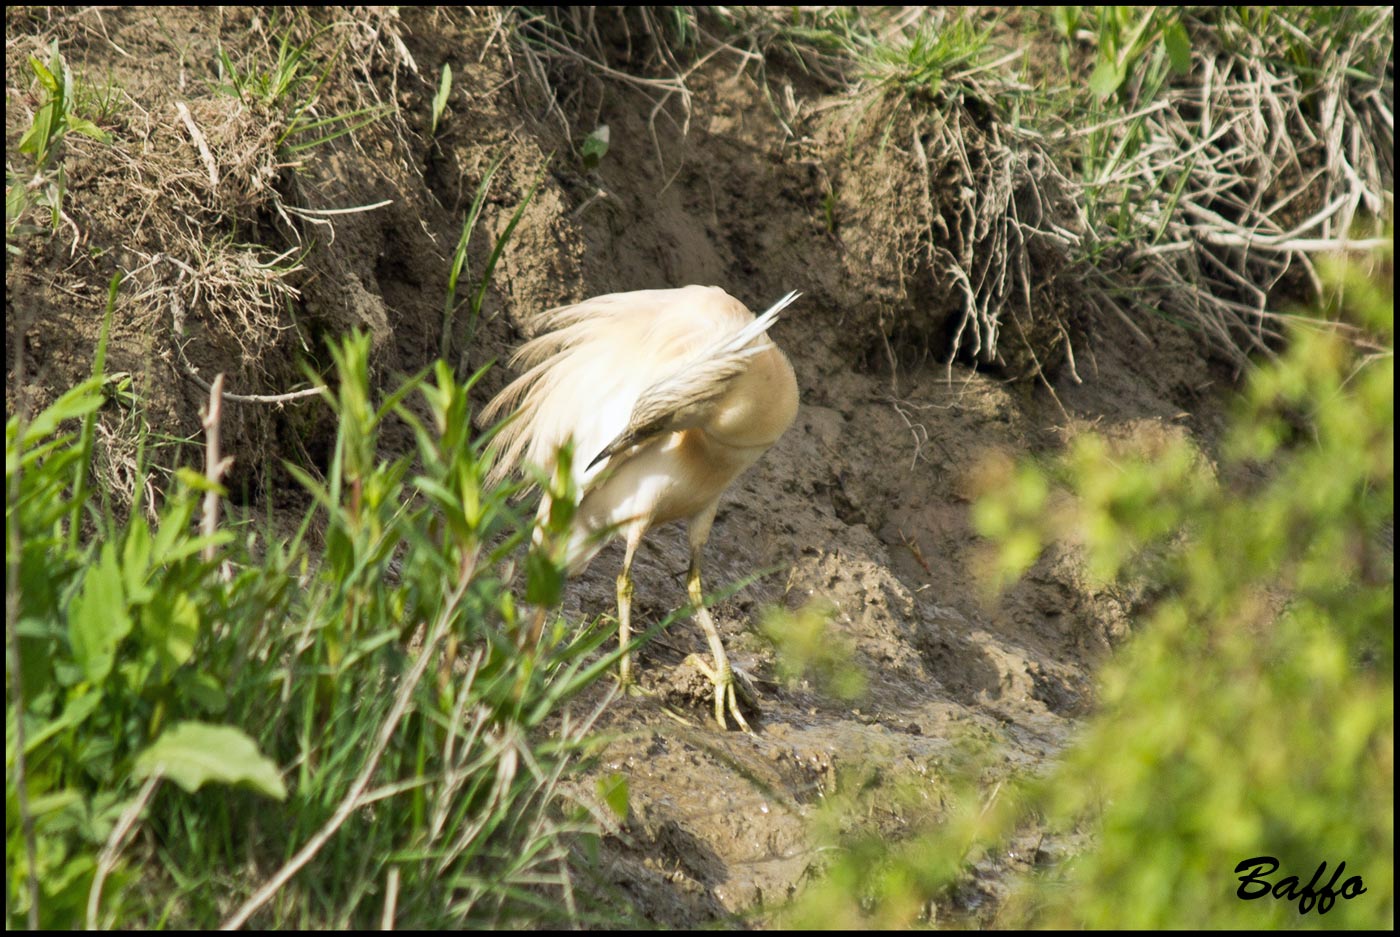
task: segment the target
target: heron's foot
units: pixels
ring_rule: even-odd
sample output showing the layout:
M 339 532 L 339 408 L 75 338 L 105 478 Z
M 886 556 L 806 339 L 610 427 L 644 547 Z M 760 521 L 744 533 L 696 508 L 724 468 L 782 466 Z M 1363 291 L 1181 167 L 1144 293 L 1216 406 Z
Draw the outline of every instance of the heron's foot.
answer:
M 625 679 L 619 674 L 619 687 L 622 692 L 631 697 L 657 702 L 665 715 L 690 728 L 696 728 L 695 724 L 690 721 L 673 708 L 661 701 L 664 694 L 660 691 L 642 686 L 629 676 Z
M 715 718 L 721 729 L 728 729 L 726 712 L 732 716 L 742 731 L 752 734 L 752 730 L 739 707 L 740 698 L 751 710 L 758 712 L 759 708 L 751 679 L 741 670 L 728 666 L 718 669 L 711 666 L 699 654 L 692 654 L 685 660 L 707 677 L 715 685 Z
M 656 698 L 658 695 L 657 691 L 646 688 L 634 680 L 630 679 L 620 684 L 621 688 L 627 695 L 635 698 L 652 699 Z
M 636 680 L 632 673 L 630 667 L 625 667 L 617 674 L 620 690 L 628 696 L 636 698 L 653 698 L 657 695 L 656 691 L 642 687 Z

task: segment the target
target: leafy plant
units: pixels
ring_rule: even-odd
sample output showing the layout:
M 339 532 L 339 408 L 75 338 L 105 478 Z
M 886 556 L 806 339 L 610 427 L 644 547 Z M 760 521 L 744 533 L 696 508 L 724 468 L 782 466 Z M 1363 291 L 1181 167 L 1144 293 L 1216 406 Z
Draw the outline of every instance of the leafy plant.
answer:
M 77 114 L 81 90 L 61 54 L 56 40 L 52 42 L 48 65 L 30 55 L 29 64 L 40 86 L 40 102 L 31 124 L 18 143 L 19 152 L 30 157 L 31 163 L 22 177 L 7 161 L 6 202 L 7 247 L 13 254 L 17 249 L 10 242 L 19 235 L 40 230 L 22 225 L 24 214 L 31 204 L 48 209 L 50 216 L 49 229 L 57 229 L 63 216 L 62 208 L 67 185 L 62 159 L 62 143 L 68 133 L 77 133 L 104 143 L 111 141 L 109 135 L 90 120 Z
M 487 435 L 472 436 L 467 390 L 443 362 L 376 401 L 368 386 L 369 339 L 361 334 L 333 347 L 339 389 L 326 395 L 340 431 L 325 479 L 289 465 L 316 505 L 291 538 L 238 523 L 204 536 L 195 527 L 196 506 L 213 482 L 182 468 L 153 528 L 138 509 L 121 521 L 93 510 L 91 489 L 74 483 L 90 457 L 82 429 L 63 431 L 103 406 L 102 375 L 82 384 L 32 420 L 7 424 L 7 601 L 10 609 L 7 756 L 8 915 L 46 926 L 221 922 L 345 926 L 390 920 L 405 926 L 550 920 L 541 892 L 569 893 L 572 844 L 597 832 L 588 811 L 561 798 L 560 781 L 587 748 L 588 718 L 573 718 L 567 703 L 617 661 L 618 653 L 597 654 L 609 633 L 597 624 L 571 628 L 544 607 L 522 622 L 509 589 L 512 553 L 535 529 L 510 505 L 515 486 L 485 488 Z M 555 560 L 568 518 L 548 518 L 524 565 L 526 595 L 553 596 L 563 575 Z M 386 461 L 378 455 L 378 428 L 390 418 L 410 426 L 417 451 Z M 392 877 L 400 903 L 367 905 Z M 313 526 L 324 531 L 325 550 L 314 558 L 304 544 Z M 210 871 L 238 868 L 271 869 L 248 878 Z M 612 809 L 625 809 L 625 789 L 608 793 Z M 214 798 L 210 784 L 233 788 Z
M 67 535 L 87 520 L 87 489 L 72 487 L 73 471 L 83 469 L 89 453 L 77 433 L 59 431 L 64 422 L 89 416 L 104 402 L 101 375 L 77 386 L 28 423 L 17 416 L 7 422 L 7 539 L 16 556 L 7 566 L 7 601 L 12 609 L 7 710 L 7 815 L 18 822 L 7 823 L 8 890 L 16 898 L 8 913 L 24 915 L 42 927 L 98 921 L 88 895 L 100 889 L 97 854 L 107 846 L 117 818 L 134 804 L 136 777 L 172 777 L 195 789 L 206 781 L 250 782 L 268 796 L 285 796 L 278 773 L 242 731 L 205 723 L 223 716 L 228 702 L 221 684 L 194 652 L 212 626 L 206 597 L 212 564 L 200 556 L 206 546 L 230 542 L 227 530 L 205 538 L 188 533 L 197 498 L 210 484 L 201 475 L 182 469 L 154 532 L 138 511 L 122 526 L 104 518 L 88 543 L 75 542 Z M 16 773 L 21 758 L 28 811 L 20 811 Z M 21 830 L 32 823 L 32 844 Z
M 33 122 L 19 142 L 19 151 L 31 155 L 39 172 L 48 169 L 64 136 L 69 132 L 76 132 L 102 142 L 109 142 L 109 136 L 89 120 L 73 112 L 78 96 L 73 75 L 59 52 L 57 41 L 51 44 L 50 60 L 47 67 L 33 56 L 29 56 L 29 64 L 41 86 L 42 100 Z

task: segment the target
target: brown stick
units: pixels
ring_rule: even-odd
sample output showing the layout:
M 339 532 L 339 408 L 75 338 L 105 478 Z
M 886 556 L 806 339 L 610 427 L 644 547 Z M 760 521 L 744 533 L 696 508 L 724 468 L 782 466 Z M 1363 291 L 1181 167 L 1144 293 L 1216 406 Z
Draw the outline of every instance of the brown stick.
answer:
M 202 133 L 194 121 L 186 105 L 182 102 L 176 102 L 175 107 L 178 115 L 184 123 L 187 130 L 199 151 L 207 169 L 212 188 L 217 190 L 219 183 L 219 175 L 216 163 Z
M 215 378 L 210 388 L 210 403 L 202 419 L 206 437 L 206 476 L 211 486 L 204 494 L 201 529 L 202 536 L 212 537 L 217 528 L 219 501 L 218 487 L 221 479 L 233 462 L 232 457 L 220 458 L 219 434 L 224 380 L 224 375 L 221 371 Z M 216 547 L 210 542 L 203 547 L 202 555 L 205 562 L 213 562 Z
M 221 393 L 221 398 L 237 402 L 281 404 L 322 394 L 325 389 L 324 385 L 277 395 L 243 395 L 231 393 Z M 201 377 L 184 356 L 183 351 L 179 349 L 182 371 L 186 377 L 203 389 L 212 393 L 213 389 L 212 385 Z
M 155 771 L 143 786 L 140 792 L 123 813 L 111 833 L 98 859 L 97 867 L 88 897 L 86 924 L 87 930 L 95 930 L 100 926 L 98 920 L 102 892 L 105 881 L 116 867 L 121 852 L 128 842 L 133 828 L 148 804 L 163 776 L 160 771 Z

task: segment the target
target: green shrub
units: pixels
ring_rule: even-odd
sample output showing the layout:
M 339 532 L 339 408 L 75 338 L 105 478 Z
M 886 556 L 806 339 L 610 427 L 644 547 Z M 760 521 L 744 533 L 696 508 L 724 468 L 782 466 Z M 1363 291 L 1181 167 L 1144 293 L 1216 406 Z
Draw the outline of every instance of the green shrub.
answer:
M 509 555 L 534 529 L 508 503 L 513 487 L 485 488 L 484 437 L 472 438 L 465 386 L 440 362 L 431 383 L 415 377 L 382 402 L 370 399 L 367 337 L 356 336 L 333 350 L 340 386 L 328 399 L 340 430 L 325 481 L 293 468 L 316 504 L 291 538 L 236 522 L 204 537 L 195 528 L 198 499 L 216 483 L 183 468 L 150 525 L 140 504 L 122 521 L 101 513 L 85 485 L 88 433 L 64 429 L 102 406 L 101 376 L 74 389 L 32 420 L 7 423 L 7 924 L 204 927 L 247 919 L 267 926 L 478 926 L 546 922 L 575 914 L 567 862 L 574 840 L 596 830 L 585 812 L 561 799 L 558 782 L 583 749 L 588 719 L 570 718 L 566 702 L 617 658 L 588 659 L 607 634 L 554 623 L 533 646 L 523 635 L 548 614 L 521 623 L 509 589 Z M 417 451 L 389 462 L 378 456 L 377 429 L 392 414 L 413 428 Z M 563 574 L 549 558 L 560 526 L 550 522 L 526 567 L 528 579 L 557 581 Z M 310 529 L 324 530 L 324 552 L 314 555 L 306 543 Z M 403 403 L 421 392 L 426 424 Z
M 1051 526 L 1025 515 L 1012 521 L 1004 499 L 990 498 L 979 509 L 981 531 L 990 535 L 1074 536 L 1083 542 L 1092 569 L 1103 579 L 1148 581 L 1154 597 L 1137 638 L 1104 670 L 1100 711 L 1059 768 L 1044 798 L 1058 822 L 1084 821 L 1096 833 L 1095 846 L 1035 891 L 1034 923 L 1094 927 L 1255 927 L 1264 926 L 1391 927 L 1393 913 L 1393 545 L 1393 296 L 1354 271 L 1343 274 L 1345 316 L 1375 339 L 1376 354 L 1362 354 L 1335 329 L 1297 329 L 1281 359 L 1252 375 L 1226 438 L 1217 472 L 1184 440 L 1151 459 L 1117 457 L 1097 436 L 1080 438 L 1062 465 L 1061 480 L 1073 494 L 1073 506 Z M 1292 874 L 1305 885 L 1324 861 L 1319 889 L 1344 860 L 1348 876 L 1363 875 L 1367 894 L 1337 902 L 1325 919 L 1305 901 L 1241 901 L 1236 864 L 1261 855 L 1279 860 L 1273 884 Z
M 1087 845 L 1079 856 L 1028 874 L 995 919 L 999 925 L 1107 928 L 1389 927 L 1393 926 L 1393 293 L 1350 266 L 1333 274 L 1333 327 L 1298 326 L 1282 356 L 1251 375 L 1215 464 L 1184 438 L 1149 454 L 1122 450 L 1087 433 L 1050 469 L 1030 464 L 995 470 L 973 512 L 978 531 L 999 546 L 989 571 L 1000 585 L 1021 575 L 1052 540 L 1078 543 L 1094 577 L 1144 595 L 1136 636 L 1103 669 L 1099 710 L 1048 777 L 989 786 L 974 769 L 942 772 L 938 822 L 895 846 L 875 842 L 861 829 L 828 837 L 837 849 L 826 879 L 790 912 L 796 923 L 841 920 L 849 926 L 903 926 L 930 921 L 972 863 L 997 851 L 1011 833 L 1028 830 Z M 1295 875 L 1294 900 L 1241 900 L 1242 861 L 1268 856 L 1279 864 L 1265 879 L 1284 893 Z M 1365 894 L 1318 900 L 1342 861 L 1347 865 L 1331 890 L 1360 875 Z M 880 809 L 908 810 L 907 802 L 883 798 Z M 1309 901 L 1304 889 L 1325 861 Z

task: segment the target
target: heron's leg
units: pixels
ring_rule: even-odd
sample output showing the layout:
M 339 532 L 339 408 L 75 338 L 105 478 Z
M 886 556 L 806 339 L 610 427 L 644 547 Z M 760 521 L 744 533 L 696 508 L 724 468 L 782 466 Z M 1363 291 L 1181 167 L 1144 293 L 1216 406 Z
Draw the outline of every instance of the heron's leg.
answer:
M 738 705 L 735 677 L 714 622 L 704 605 L 700 574 L 701 555 L 712 524 L 717 506 L 717 502 L 691 521 L 689 533 L 690 547 L 690 563 L 687 579 L 687 591 L 697 619 L 707 638 L 715 664 L 714 669 L 709 675 L 715 686 L 715 717 L 721 729 L 727 729 L 726 710 L 730 713 L 743 731 L 752 732 Z
M 645 530 L 641 524 L 634 524 L 627 532 L 624 561 L 616 582 L 619 618 L 619 645 L 624 651 L 619 664 L 621 685 L 625 688 L 631 683 L 630 670 L 630 654 L 625 650 L 630 638 L 630 618 L 633 587 L 630 571 L 635 552 Z

